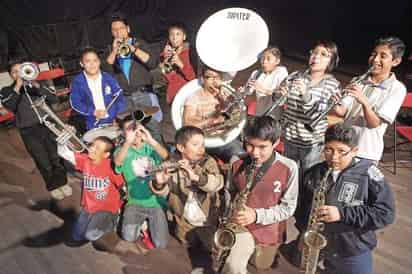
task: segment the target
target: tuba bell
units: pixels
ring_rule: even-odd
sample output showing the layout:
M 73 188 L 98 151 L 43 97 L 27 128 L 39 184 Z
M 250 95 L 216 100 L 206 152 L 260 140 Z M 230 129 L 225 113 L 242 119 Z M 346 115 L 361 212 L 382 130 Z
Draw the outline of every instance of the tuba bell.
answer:
M 226 73 L 240 71 L 254 64 L 258 59 L 258 54 L 267 47 L 269 40 L 269 30 L 264 20 L 257 14 L 253 11 L 242 8 L 229 8 L 217 12 L 210 16 L 201 26 L 196 37 L 196 49 L 202 63 L 218 71 Z M 246 124 L 247 114 L 246 108 L 243 99 L 239 100 L 238 94 L 233 88 L 228 85 L 222 85 L 223 89 L 229 90 L 230 98 L 234 103 L 227 110 L 228 119 L 223 123 L 212 128 L 205 129 L 205 146 L 209 148 L 224 146 L 238 137 Z M 175 128 L 178 129 L 183 126 L 182 122 L 184 102 L 198 90 L 202 88 L 200 79 L 194 79 L 183 86 L 178 92 L 172 104 L 172 120 Z M 219 43 L 211 42 L 213 41 L 219 41 Z

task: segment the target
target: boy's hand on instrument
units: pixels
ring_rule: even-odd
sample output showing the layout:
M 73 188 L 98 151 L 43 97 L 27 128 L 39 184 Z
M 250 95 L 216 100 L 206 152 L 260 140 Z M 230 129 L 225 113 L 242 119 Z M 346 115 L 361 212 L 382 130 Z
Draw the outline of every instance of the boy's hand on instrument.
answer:
M 185 159 L 179 161 L 180 167 L 186 171 L 190 180 L 191 181 L 198 182 L 200 177 L 196 174 L 190 165 L 189 161 Z
M 281 96 L 286 96 L 288 92 L 288 88 L 284 85 L 281 86 L 277 89 L 273 92 L 283 95 Z
M 170 175 L 167 171 L 167 169 L 160 171 L 155 173 L 155 176 L 156 184 L 160 185 L 164 185 L 165 184 L 169 181 Z
M 342 97 L 341 93 L 338 92 L 334 94 L 330 97 L 330 100 L 334 103 L 335 103 L 339 102 L 342 98 Z
M 105 109 L 96 109 L 94 113 L 94 115 L 97 119 L 101 119 L 106 117 L 107 113 Z
M 362 85 L 355 84 L 351 84 L 346 87 L 349 95 L 353 97 L 357 100 L 359 104 L 365 105 L 368 101 L 367 97 L 363 94 L 362 89 Z
M 176 54 L 174 54 L 171 60 L 172 64 L 174 64 L 180 68 L 183 68 L 184 66 L 183 62 L 182 61 L 178 55 Z
M 243 210 L 235 212 L 233 219 L 234 222 L 242 226 L 246 226 L 250 224 L 255 223 L 257 218 L 256 211 L 252 208 L 249 207 L 245 205 Z
M 332 206 L 324 205 L 326 206 L 322 206 L 319 208 L 317 213 L 319 217 L 319 221 L 329 223 L 333 222 L 337 222 L 341 220 L 340 212 L 336 206 Z
M 150 133 L 143 125 L 140 124 L 136 126 L 137 133 L 142 139 L 145 142 L 152 145 L 152 144 L 156 142 Z

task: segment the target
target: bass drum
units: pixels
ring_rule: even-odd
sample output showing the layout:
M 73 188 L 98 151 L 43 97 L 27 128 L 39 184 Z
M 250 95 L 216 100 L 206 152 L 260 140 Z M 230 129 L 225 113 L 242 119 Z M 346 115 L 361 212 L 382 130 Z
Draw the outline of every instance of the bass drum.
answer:
M 115 145 L 119 144 L 120 142 L 122 132 L 118 126 L 110 125 L 103 125 L 102 127 L 96 128 L 91 129 L 84 134 L 82 138 L 83 141 L 88 145 L 92 143 L 97 137 L 103 136 L 107 137 L 111 140 L 112 140 Z
M 184 85 L 179 91 L 175 97 L 173 101 L 171 109 L 172 117 L 172 121 L 174 126 L 176 130 L 181 128 L 183 125 L 183 116 L 184 104 L 187 98 L 193 95 L 194 93 L 202 88 L 201 84 L 199 79 L 194 79 Z M 239 124 L 234 127 L 229 131 L 221 135 L 217 136 L 205 136 L 205 146 L 208 148 L 220 147 L 226 145 L 238 137 L 246 123 L 246 119 L 242 119 Z

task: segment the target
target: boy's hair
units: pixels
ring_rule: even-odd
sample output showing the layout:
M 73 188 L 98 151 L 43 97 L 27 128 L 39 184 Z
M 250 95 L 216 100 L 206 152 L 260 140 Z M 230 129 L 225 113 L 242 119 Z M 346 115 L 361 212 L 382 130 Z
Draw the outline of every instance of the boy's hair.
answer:
M 176 22 L 172 23 L 168 28 L 168 32 L 169 31 L 174 28 L 181 30 L 186 36 L 187 34 L 187 30 L 185 26 L 182 22 Z
M 324 47 L 332 54 L 331 57 L 331 58 L 326 70 L 327 72 L 331 72 L 337 67 L 339 63 L 339 59 L 338 48 L 335 42 L 326 40 L 321 40 L 316 42 L 312 49 L 314 49 L 319 46 L 323 46 Z
M 259 54 L 259 60 L 261 60 L 262 59 L 264 54 L 268 52 L 269 53 L 270 53 L 276 57 L 280 60 L 282 56 L 281 52 L 279 48 L 275 46 L 270 46 L 268 47 L 261 52 L 261 54 Z
M 94 139 L 94 143 L 96 141 L 100 141 L 104 143 L 105 143 L 105 152 L 109 152 L 111 155 L 111 153 L 114 148 L 114 144 L 112 140 L 106 136 L 99 136 Z
M 358 145 L 359 137 L 359 136 L 353 127 L 349 127 L 351 126 L 341 123 L 328 128 L 325 134 L 325 143 L 336 141 L 343 143 L 351 147 L 355 147 Z
M 270 141 L 274 143 L 280 138 L 281 132 L 281 128 L 280 123 L 276 120 L 269 116 L 263 116 L 255 118 L 249 121 L 244 131 L 246 139 L 257 138 L 266 141 Z
M 208 72 L 208 70 L 218 73 L 222 78 L 222 72 L 212 68 L 206 65 L 203 65 L 201 71 L 201 75 L 204 76 L 207 70 Z
M 391 36 L 387 37 L 382 37 L 376 40 L 375 43 L 374 47 L 376 48 L 378 46 L 382 45 L 386 45 L 390 48 L 392 55 L 393 59 L 400 58 L 400 60 L 403 56 L 405 52 L 406 47 L 403 41 L 397 37 Z
M 10 75 L 11 73 L 12 68 L 15 66 L 15 65 L 24 63 L 24 61 L 19 59 L 12 59 L 14 60 L 10 60 L 7 65 L 7 70 Z
M 125 15 L 122 13 L 119 12 L 112 14 L 111 19 L 111 25 L 114 22 L 122 22 L 127 26 L 129 26 L 128 20 L 127 20 Z
M 82 60 L 85 55 L 89 53 L 94 53 L 98 58 L 99 60 L 100 58 L 96 49 L 92 47 L 87 47 L 83 49 L 82 50 L 80 56 L 80 60 Z
M 178 144 L 185 146 L 188 141 L 195 135 L 200 135 L 204 136 L 204 132 L 200 128 L 193 126 L 184 126 L 178 130 L 177 131 L 175 135 L 175 142 L 176 146 Z

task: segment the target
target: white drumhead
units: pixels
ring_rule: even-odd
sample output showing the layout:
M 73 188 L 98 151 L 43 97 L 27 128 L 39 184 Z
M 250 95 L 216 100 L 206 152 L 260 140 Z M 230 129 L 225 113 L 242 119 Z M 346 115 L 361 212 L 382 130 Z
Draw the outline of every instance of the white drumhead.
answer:
M 193 95 L 194 93 L 202 88 L 200 80 L 194 79 L 184 85 L 178 92 L 173 101 L 171 109 L 172 122 L 176 130 L 181 128 L 183 125 L 183 116 L 184 104 L 187 98 Z M 205 146 L 209 148 L 216 147 L 220 147 L 234 140 L 240 133 L 245 125 L 246 120 L 242 120 L 236 127 L 226 134 L 224 138 L 220 137 L 209 137 L 205 138 Z
M 93 142 L 96 138 L 101 136 L 105 136 L 112 140 L 113 141 L 118 138 L 121 134 L 121 129 L 117 126 L 109 125 L 111 126 L 105 126 L 91 129 L 84 134 L 82 138 L 84 142 L 88 143 L 89 144 Z
M 232 71 L 240 71 L 254 64 L 258 59 L 258 55 L 267 47 L 269 40 L 269 31 L 266 23 L 258 14 L 251 10 L 242 8 L 229 8 L 217 12 L 210 16 L 201 26 L 196 37 L 196 48 L 199 56 L 203 63 L 217 70 L 225 72 Z

